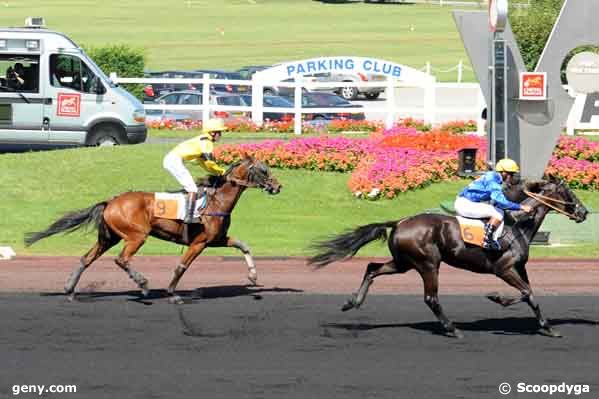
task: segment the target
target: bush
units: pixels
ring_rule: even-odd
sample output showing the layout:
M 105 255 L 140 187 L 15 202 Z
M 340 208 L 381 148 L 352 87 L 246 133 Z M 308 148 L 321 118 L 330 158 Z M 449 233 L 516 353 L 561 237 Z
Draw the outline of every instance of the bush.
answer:
M 522 55 L 527 70 L 532 71 L 535 67 L 546 44 L 554 24 L 560 11 L 564 0 L 532 0 L 530 7 L 518 9 L 514 8 L 510 8 L 510 23 Z
M 145 61 L 145 53 L 143 49 L 133 47 L 120 44 L 122 45 L 114 45 L 98 47 L 85 47 L 86 52 L 102 70 L 102 71 L 108 75 L 112 72 L 116 72 L 119 77 L 140 77 L 144 75 Z M 122 86 L 139 99 L 142 99 L 143 84 L 128 84 Z

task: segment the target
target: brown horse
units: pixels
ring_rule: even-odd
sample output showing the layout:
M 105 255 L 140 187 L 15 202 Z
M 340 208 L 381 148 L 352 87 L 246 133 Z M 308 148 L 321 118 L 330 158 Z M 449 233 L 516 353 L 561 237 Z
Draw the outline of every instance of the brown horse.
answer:
M 243 252 L 249 271 L 248 279 L 255 285 L 257 280 L 256 269 L 248 246 L 243 242 L 227 235 L 231 213 L 246 188 L 255 187 L 262 189 L 270 194 L 278 194 L 282 187 L 263 162 L 250 157 L 232 165 L 222 177 L 209 179 L 211 187 L 207 189 L 207 204 L 201 215 L 201 223 L 191 225 L 189 233 L 184 235 L 184 224 L 179 220 L 164 219 L 154 215 L 154 193 L 146 192 L 126 192 L 108 201 L 97 203 L 89 208 L 69 213 L 56 221 L 44 231 L 27 234 L 25 242 L 28 246 L 39 240 L 60 232 L 72 232 L 86 225 L 94 224 L 98 231 L 98 242 L 81 258 L 79 267 L 73 271 L 65 286 L 65 291 L 71 300 L 74 298 L 75 288 L 83 271 L 105 252 L 124 239 L 124 247 L 115 261 L 139 287 L 144 295 L 148 294 L 148 280 L 130 266 L 131 259 L 144 243 L 149 235 L 165 240 L 189 246 L 176 269 L 168 290 L 172 303 L 182 303 L 182 299 L 174 293 L 178 282 L 196 257 L 207 247 L 234 247 Z M 191 242 L 185 241 L 188 234 Z
M 523 301 L 532 308 L 540 325 L 540 333 L 551 336 L 560 336 L 542 315 L 540 308 L 534 299 L 525 267 L 528 260 L 530 242 L 550 210 L 555 210 L 578 222 L 585 221 L 588 211 L 570 189 L 561 182 L 540 181 L 529 185 L 528 198 L 522 202 L 533 207 L 533 214 L 521 220 L 506 218 L 505 235 L 499 240 L 504 250 L 500 252 L 490 252 L 463 242 L 456 217 L 437 214 L 421 214 L 399 220 L 366 225 L 314 245 L 322 252 L 310 259 L 309 263 L 322 267 L 333 262 L 354 256 L 361 247 L 376 239 L 387 240 L 393 259 L 385 263 L 369 263 L 358 292 L 351 297 L 343 307 L 343 311 L 359 307 L 364 302 L 370 285 L 377 276 L 388 274 L 404 273 L 412 269 L 418 271 L 424 283 L 424 300 L 441 323 L 447 335 L 459 338 L 463 336 L 444 313 L 438 298 L 438 275 L 441 262 L 474 272 L 494 274 L 508 284 L 520 291 L 520 297 L 510 298 L 492 294 L 487 298 L 506 307 Z M 386 231 L 391 228 L 389 239 Z M 511 226 L 507 220 L 513 220 Z

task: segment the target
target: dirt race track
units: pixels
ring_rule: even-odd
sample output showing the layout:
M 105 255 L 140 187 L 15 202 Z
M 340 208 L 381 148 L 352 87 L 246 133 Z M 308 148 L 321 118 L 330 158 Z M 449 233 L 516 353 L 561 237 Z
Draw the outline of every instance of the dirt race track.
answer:
M 579 395 L 518 393 L 516 384 L 586 384 L 591 391 L 578 397 L 599 398 L 599 262 L 588 260 L 564 263 L 560 261 L 530 262 L 528 269 L 541 309 L 565 338 L 553 339 L 535 334 L 536 324 L 529 307 L 521 304 L 505 310 L 481 296 L 491 291 L 514 292 L 492 276 L 482 276 L 445 267 L 441 271 L 441 301 L 447 313 L 465 333 L 465 339 L 457 340 L 440 335 L 440 328 L 422 299 L 422 283 L 416 273 L 378 278 L 363 308 L 344 313 L 339 310 L 346 297 L 358 287 L 367 259 L 358 259 L 313 272 L 301 259 L 257 259 L 260 286 L 246 287 L 244 262 L 239 258 L 201 257 L 184 277 L 180 287 L 187 304 L 178 306 L 167 303 L 162 289 L 168 284 L 177 257 L 139 257 L 133 265 L 149 279 L 153 290 L 149 298 L 141 298 L 125 274 L 107 257 L 84 274 L 79 286 L 83 292 L 75 303 L 66 302 L 61 289 L 78 258 L 32 257 L 0 262 L 0 358 L 0 398 L 19 397 L 80 398 L 346 398 L 565 398 Z M 49 394 L 23 393 L 14 397 L 13 385 L 76 384 L 78 393 Z M 505 396 L 498 393 L 499 383 L 511 383 L 513 392 Z

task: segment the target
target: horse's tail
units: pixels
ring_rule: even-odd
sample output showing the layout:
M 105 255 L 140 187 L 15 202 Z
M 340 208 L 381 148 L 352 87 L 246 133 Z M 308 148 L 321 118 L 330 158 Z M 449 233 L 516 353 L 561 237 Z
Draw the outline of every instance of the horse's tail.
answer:
M 101 232 L 107 228 L 103 219 L 103 212 L 108 202 L 100 202 L 88 208 L 72 212 L 65 215 L 50 225 L 46 230 L 39 232 L 33 232 L 25 234 L 25 245 L 29 246 L 42 239 L 61 232 L 70 233 L 79 229 L 82 227 L 86 227 L 93 223 L 94 227 Z
M 379 239 L 384 242 L 388 239 L 387 228 L 394 227 L 399 223 L 399 219 L 395 221 L 389 221 L 381 223 L 375 223 L 358 227 L 355 230 L 346 232 L 330 239 L 318 242 L 312 245 L 312 249 L 323 251 L 308 260 L 308 264 L 314 265 L 317 267 L 322 267 L 339 260 L 353 257 L 358 251 L 362 247 L 372 241 Z

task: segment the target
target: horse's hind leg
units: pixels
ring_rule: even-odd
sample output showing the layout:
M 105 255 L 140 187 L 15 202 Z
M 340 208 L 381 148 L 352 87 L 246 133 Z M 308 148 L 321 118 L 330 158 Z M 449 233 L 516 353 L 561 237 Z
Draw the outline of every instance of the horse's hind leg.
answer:
M 508 284 L 520 291 L 521 295 L 521 301 L 527 303 L 531 308 L 535 314 L 540 326 L 539 333 L 553 337 L 561 337 L 561 334 L 551 326 L 549 322 L 545 319 L 541 312 L 540 307 L 533 297 L 530 285 L 525 282 L 520 273 L 513 268 L 510 268 L 498 276 Z
M 424 292 L 425 296 L 424 300 L 427 305 L 435 315 L 445 330 L 446 335 L 457 338 L 463 338 L 462 331 L 458 330 L 445 314 L 439 301 L 438 294 L 438 269 L 428 271 L 420 272 L 424 283 Z
M 144 244 L 146 236 L 144 235 L 137 235 L 133 237 L 127 237 L 125 245 L 119 256 L 115 259 L 115 263 L 125 271 L 128 275 L 137 285 L 141 290 L 143 296 L 147 296 L 149 292 L 148 285 L 148 280 L 140 273 L 133 269 L 130 265 L 130 260 L 143 244 Z
M 79 281 L 82 274 L 85 270 L 88 267 L 97 259 L 109 249 L 119 242 L 121 238 L 115 237 L 111 237 L 110 239 L 104 240 L 100 238 L 96 244 L 83 256 L 80 259 L 80 264 L 70 275 L 65 285 L 64 289 L 70 301 L 74 300 L 75 296 L 75 288 Z
M 367 268 L 360 287 L 357 293 L 352 296 L 342 307 L 342 311 L 346 311 L 355 308 L 359 308 L 366 298 L 369 288 L 375 277 L 386 274 L 404 273 L 407 269 L 403 270 L 397 269 L 395 262 L 392 260 L 385 263 L 379 263 L 373 262 L 368 264 Z

